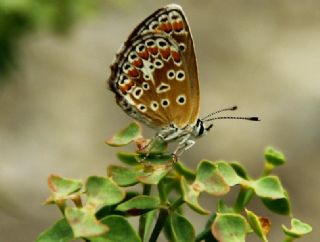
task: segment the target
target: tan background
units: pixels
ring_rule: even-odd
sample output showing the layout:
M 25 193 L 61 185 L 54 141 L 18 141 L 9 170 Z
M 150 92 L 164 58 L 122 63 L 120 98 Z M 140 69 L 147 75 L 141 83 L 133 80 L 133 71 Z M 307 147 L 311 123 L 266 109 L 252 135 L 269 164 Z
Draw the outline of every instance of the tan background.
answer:
M 276 170 L 291 195 L 294 216 L 313 225 L 314 232 L 299 241 L 319 241 L 319 202 L 320 88 L 320 1 L 305 0 L 261 1 L 256 0 L 208 1 L 176 1 L 184 7 L 192 29 L 198 58 L 201 90 L 201 116 L 223 107 L 236 104 L 241 108 L 237 113 L 241 115 L 257 115 L 264 120 L 260 123 L 240 121 L 217 121 L 212 132 L 184 154 L 183 160 L 192 167 L 202 158 L 242 161 L 253 176 L 259 176 L 262 167 L 264 147 L 270 144 L 280 149 L 286 154 L 288 161 L 286 165 Z M 15 70 L 8 79 L 12 80 L 0 88 L 0 190 L 1 194 L 0 227 L 0 241 L 33 241 L 39 232 L 54 222 L 61 215 L 55 207 L 44 207 L 40 204 L 49 195 L 46 180 L 49 173 L 55 173 L 68 177 L 84 179 L 90 175 L 105 175 L 105 168 L 108 163 L 117 162 L 114 155 L 117 150 L 106 146 L 102 141 L 131 121 L 115 104 L 113 94 L 105 89 L 105 80 L 109 73 L 108 67 L 119 47 L 136 24 L 157 8 L 165 5 L 168 1 L 128 1 L 106 8 L 101 17 L 77 25 L 67 37 L 59 37 L 46 33 L 31 34 L 21 42 L 20 68 Z M 282 241 L 280 223 L 290 224 L 288 217 L 272 216 L 273 224 L 270 241 Z M 258 210 L 261 215 L 271 215 L 256 201 L 249 207 Z M 216 200 L 206 196 L 201 205 L 212 208 Z M 203 218 L 191 212 L 192 222 Z M 198 230 L 203 222 L 196 222 Z M 259 241 L 253 237 L 250 241 Z

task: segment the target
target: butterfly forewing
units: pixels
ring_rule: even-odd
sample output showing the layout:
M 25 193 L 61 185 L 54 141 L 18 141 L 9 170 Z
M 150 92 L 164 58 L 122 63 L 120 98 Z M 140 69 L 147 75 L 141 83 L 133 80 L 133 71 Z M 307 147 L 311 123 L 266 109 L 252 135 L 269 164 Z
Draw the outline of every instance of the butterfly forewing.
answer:
M 192 38 L 186 19 L 180 7 L 176 5 L 169 5 L 158 10 L 143 21 L 132 33 L 118 54 L 114 63 L 111 67 L 112 71 L 109 81 L 109 86 L 116 94 L 116 98 L 118 103 L 129 115 L 142 121 L 151 126 L 162 127 L 167 126 L 172 123 L 179 127 L 183 127 L 189 124 L 193 124 L 198 117 L 199 101 L 199 92 L 197 68 Z

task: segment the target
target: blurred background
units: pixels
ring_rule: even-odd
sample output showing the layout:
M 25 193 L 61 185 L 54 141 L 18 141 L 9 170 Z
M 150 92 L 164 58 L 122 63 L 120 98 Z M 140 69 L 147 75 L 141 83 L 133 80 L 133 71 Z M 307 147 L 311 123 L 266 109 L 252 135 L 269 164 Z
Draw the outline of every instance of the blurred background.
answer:
M 107 164 L 116 162 L 115 153 L 119 150 L 105 145 L 103 141 L 132 120 L 116 105 L 113 94 L 105 88 L 105 81 L 110 73 L 109 67 L 118 49 L 133 28 L 142 20 L 156 9 L 170 2 L 145 0 L 136 1 L 126 0 L 117 1 L 87 0 L 0 0 L 0 202 L 0 241 L 34 241 L 38 234 L 60 217 L 57 207 L 41 205 L 48 195 L 47 178 L 49 174 L 55 173 L 66 177 L 84 179 L 91 175 L 104 175 Z M 238 115 L 258 115 L 263 121 L 259 123 L 227 120 L 216 121 L 213 131 L 183 155 L 182 159 L 189 167 L 196 167 L 197 162 L 203 158 L 241 161 L 248 169 L 253 177 L 260 175 L 263 165 L 263 149 L 270 144 L 284 152 L 287 158 L 287 165 L 274 170 L 281 178 L 291 197 L 294 216 L 312 225 L 315 232 L 299 240 L 304 242 L 319 241 L 320 197 L 319 193 L 320 103 L 320 2 L 315 0 L 276 0 L 262 1 L 246 0 L 214 1 L 210 0 L 192 1 L 175 1 L 182 5 L 187 15 L 193 34 L 198 59 L 201 93 L 201 117 L 213 111 L 236 104 L 239 108 Z M 283 238 L 280 225 L 284 223 L 289 227 L 289 218 L 269 213 L 256 199 L 249 207 L 261 215 L 271 216 L 272 226 L 270 241 L 279 241 Z M 205 195 L 201 204 L 206 208 L 214 207 L 216 199 Z M 199 220 L 195 229 L 200 229 L 204 222 L 202 217 L 190 212 L 193 221 Z M 151 136 L 154 132 L 146 127 L 146 134 Z

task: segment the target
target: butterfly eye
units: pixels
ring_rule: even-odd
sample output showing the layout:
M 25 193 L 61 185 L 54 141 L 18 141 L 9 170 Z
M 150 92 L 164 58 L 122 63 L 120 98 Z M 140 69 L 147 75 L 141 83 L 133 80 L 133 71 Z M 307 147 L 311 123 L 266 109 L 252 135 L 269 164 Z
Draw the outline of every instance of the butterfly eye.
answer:
M 176 75 L 176 79 L 179 81 L 183 81 L 185 78 L 185 74 L 183 70 L 178 70 L 180 71 L 177 71 Z
M 167 73 L 167 78 L 171 80 L 174 79 L 175 75 L 175 71 L 173 70 L 169 70 Z

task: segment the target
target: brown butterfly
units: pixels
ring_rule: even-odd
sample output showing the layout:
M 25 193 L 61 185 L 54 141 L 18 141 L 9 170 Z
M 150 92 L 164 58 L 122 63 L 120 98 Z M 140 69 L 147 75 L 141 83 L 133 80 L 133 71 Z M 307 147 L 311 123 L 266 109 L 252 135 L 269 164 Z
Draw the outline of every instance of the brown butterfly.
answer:
M 181 7 L 175 4 L 171 4 L 157 10 L 143 21 L 135 28 L 117 54 L 115 60 L 111 66 L 111 74 L 108 81 L 109 87 L 115 94 L 118 105 L 130 116 L 158 130 L 157 136 L 167 142 L 178 140 L 179 144 L 174 153 L 177 157 L 194 144 L 196 139 L 207 133 L 214 124 L 207 122 L 217 119 L 242 119 L 258 121 L 258 117 L 221 117 L 209 118 L 214 114 L 229 110 L 236 110 L 237 107 L 226 108 L 210 114 L 204 118 L 199 119 L 199 102 L 200 98 L 197 65 L 192 36 L 186 17 Z

